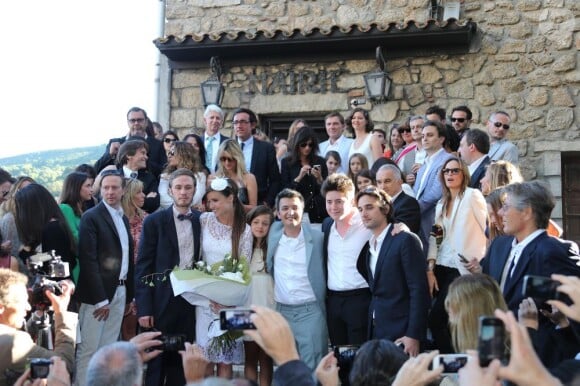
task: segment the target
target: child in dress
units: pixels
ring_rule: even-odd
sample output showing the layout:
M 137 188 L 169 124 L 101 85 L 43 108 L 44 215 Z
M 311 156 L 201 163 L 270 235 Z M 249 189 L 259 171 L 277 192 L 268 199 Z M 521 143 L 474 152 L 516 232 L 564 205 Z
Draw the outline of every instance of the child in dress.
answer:
M 267 271 L 266 266 L 267 239 L 269 230 L 274 218 L 272 210 L 266 206 L 260 205 L 251 210 L 247 216 L 247 221 L 251 228 L 253 236 L 253 253 L 250 268 L 252 275 L 251 291 L 248 303 L 268 307 L 274 309 L 274 304 L 273 293 L 274 289 L 272 277 Z M 258 363 L 260 368 L 259 381 L 260 386 L 269 386 L 272 380 L 273 364 L 272 359 L 254 342 L 245 338 L 244 344 L 245 356 L 245 361 L 244 374 L 245 378 L 258 382 Z
M 340 155 L 337 151 L 331 150 L 326 153 L 325 159 L 328 171 L 328 175 L 340 172 L 341 165 L 342 161 Z

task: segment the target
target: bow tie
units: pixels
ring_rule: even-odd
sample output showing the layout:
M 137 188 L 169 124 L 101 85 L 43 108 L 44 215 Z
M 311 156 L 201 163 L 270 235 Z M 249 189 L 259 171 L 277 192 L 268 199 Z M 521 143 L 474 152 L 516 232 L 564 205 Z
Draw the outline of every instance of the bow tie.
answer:
M 191 212 L 186 213 L 188 214 L 180 214 L 176 217 L 180 220 L 183 221 L 187 219 L 187 220 L 191 220 L 193 217 L 193 213 Z

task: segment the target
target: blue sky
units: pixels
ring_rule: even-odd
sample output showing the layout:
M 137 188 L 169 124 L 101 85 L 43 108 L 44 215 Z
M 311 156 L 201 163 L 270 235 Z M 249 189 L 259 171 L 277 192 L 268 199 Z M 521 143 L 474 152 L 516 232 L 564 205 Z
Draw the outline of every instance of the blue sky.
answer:
M 3 139 L 0 146 L 0 158 L 36 151 L 102 144 L 110 138 L 124 134 L 127 129 L 125 118 L 126 110 L 135 105 L 145 109 L 152 119 L 156 120 L 156 86 L 158 51 L 152 41 L 161 35 L 161 2 L 157 0 L 68 0 L 48 1 L 44 0 L 18 1 L 0 1 L 0 30 L 3 41 L 0 65 L 0 105 Z

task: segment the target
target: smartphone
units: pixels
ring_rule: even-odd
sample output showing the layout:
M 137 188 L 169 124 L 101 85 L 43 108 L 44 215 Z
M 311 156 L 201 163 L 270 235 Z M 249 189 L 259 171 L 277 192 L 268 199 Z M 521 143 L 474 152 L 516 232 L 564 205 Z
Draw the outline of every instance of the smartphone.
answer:
M 524 276 L 524 282 L 522 292 L 524 297 L 531 297 L 535 299 L 546 300 L 565 300 L 565 294 L 556 290 L 562 284 L 548 277 L 529 275 Z
M 505 357 L 505 337 L 506 339 L 505 327 L 502 321 L 496 317 L 486 316 L 479 317 L 479 326 L 478 349 L 479 359 L 481 367 L 487 367 L 492 360 L 495 359 L 503 360 Z
M 460 369 L 466 365 L 468 360 L 468 355 L 464 354 L 442 354 L 436 356 L 433 360 L 432 364 L 432 368 L 435 369 L 442 365 L 444 366 L 443 374 L 453 374 L 457 373 Z
M 356 345 L 339 345 L 333 347 L 334 355 L 337 360 L 337 364 L 339 368 L 339 378 L 342 385 L 348 385 L 350 372 L 357 352 L 360 346 Z
M 465 256 L 460 253 L 456 254 L 459 256 L 460 260 L 464 263 L 468 263 L 469 261 Z
M 220 311 L 220 330 L 238 330 L 255 329 L 255 327 L 251 321 L 251 314 L 255 312 L 249 309 L 248 309 L 226 309 Z
M 321 165 L 313 165 L 313 168 L 319 170 L 321 169 Z

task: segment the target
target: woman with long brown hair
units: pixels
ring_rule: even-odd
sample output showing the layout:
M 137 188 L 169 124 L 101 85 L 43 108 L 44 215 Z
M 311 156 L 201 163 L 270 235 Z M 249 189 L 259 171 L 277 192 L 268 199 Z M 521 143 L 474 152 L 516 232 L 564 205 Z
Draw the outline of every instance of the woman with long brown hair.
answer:
M 228 256 L 233 259 L 250 261 L 252 254 L 252 234 L 249 226 L 246 222 L 246 216 L 243 205 L 238 198 L 237 184 L 231 180 L 223 178 L 216 178 L 209 184 L 206 195 L 206 200 L 211 212 L 203 213 L 200 218 L 202 239 L 201 250 L 205 263 L 211 265 L 222 261 Z M 231 378 L 233 372 L 232 363 L 242 363 L 243 357 L 243 346 L 241 341 L 237 341 L 230 347 L 224 348 L 218 352 L 208 349 L 212 341 L 208 336 L 208 328 L 213 321 L 219 318 L 219 310 L 224 307 L 213 302 L 207 306 L 196 306 L 196 341 L 205 351 L 210 364 L 211 373 L 213 373 L 213 366 L 217 363 L 217 376 Z
M 442 189 L 442 197 L 437 204 L 436 209 L 434 231 L 429 241 L 428 264 L 428 279 L 430 292 L 435 299 L 429 315 L 429 325 L 437 348 L 443 353 L 453 353 L 448 325 L 448 317 L 444 307 L 444 303 L 449 285 L 455 278 L 470 273 L 463 263 L 474 259 L 481 260 L 485 254 L 487 243 L 485 232 L 487 216 L 487 207 L 483 196 L 479 190 L 468 187 L 470 179 L 467 165 L 460 159 L 454 157 L 447 160 L 443 165 L 439 173 Z

